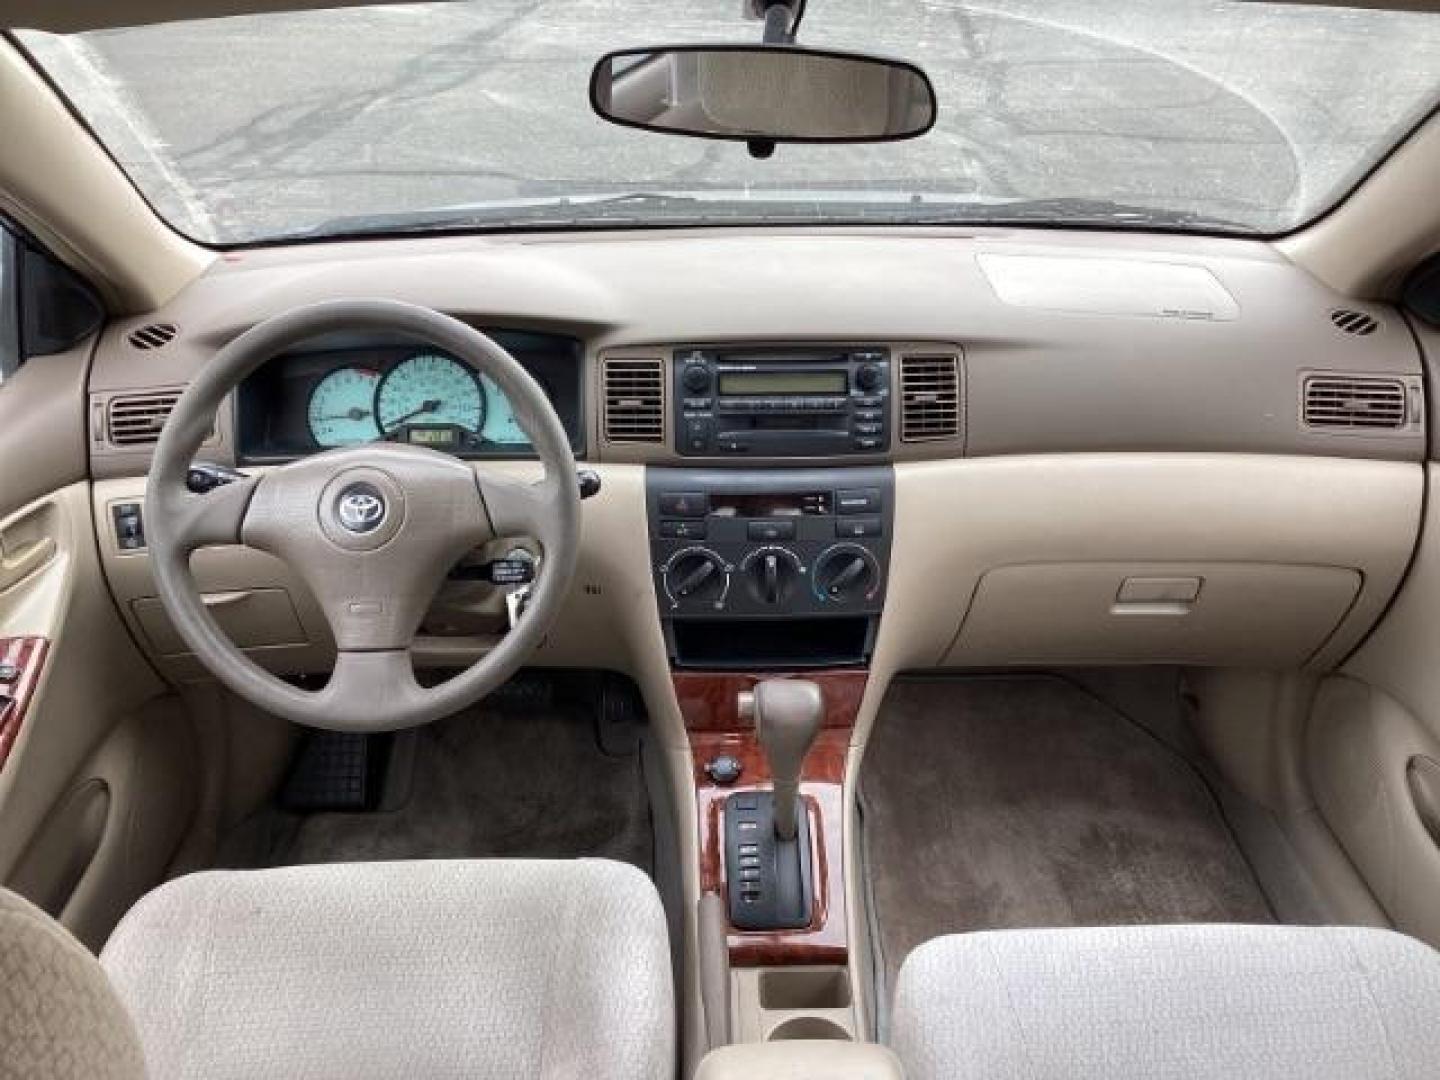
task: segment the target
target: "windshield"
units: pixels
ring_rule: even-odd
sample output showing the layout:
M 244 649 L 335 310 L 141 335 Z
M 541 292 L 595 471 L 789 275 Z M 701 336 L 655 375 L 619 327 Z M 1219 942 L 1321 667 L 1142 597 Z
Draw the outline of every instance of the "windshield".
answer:
M 1026 222 L 1271 234 L 1299 226 L 1340 200 L 1440 100 L 1440 15 L 1216 0 L 1000 0 L 983 6 L 947 0 L 810 0 L 799 35 L 802 45 L 900 56 L 925 68 L 936 89 L 940 117 L 931 132 L 911 141 L 855 146 L 781 145 L 768 161 L 752 157 L 744 145 L 655 134 L 610 125 L 593 115 L 586 96 L 591 66 L 605 50 L 659 43 L 760 40 L 760 24 L 741 18 L 742 0 L 485 0 L 237 17 L 63 36 L 21 32 L 20 39 L 158 211 L 178 230 L 207 244 L 232 245 L 288 237 L 516 226 L 822 222 Z

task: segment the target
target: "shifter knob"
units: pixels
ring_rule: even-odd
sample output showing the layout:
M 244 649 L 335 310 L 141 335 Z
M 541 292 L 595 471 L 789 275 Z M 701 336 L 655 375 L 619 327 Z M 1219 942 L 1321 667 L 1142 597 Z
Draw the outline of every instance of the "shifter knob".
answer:
M 824 710 L 823 694 L 816 683 L 806 680 L 772 679 L 757 683 L 753 691 L 740 693 L 739 708 L 742 718 L 753 718 L 759 743 L 767 758 L 773 780 L 773 796 L 775 831 L 780 839 L 791 840 L 796 836 L 799 805 L 799 783 L 803 762 L 819 730 Z

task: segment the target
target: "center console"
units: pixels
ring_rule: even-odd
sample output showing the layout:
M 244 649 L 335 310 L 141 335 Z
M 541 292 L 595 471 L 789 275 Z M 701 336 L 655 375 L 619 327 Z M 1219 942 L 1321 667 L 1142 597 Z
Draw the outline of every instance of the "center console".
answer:
M 794 469 L 735 472 L 722 469 L 650 469 L 647 473 L 647 505 L 652 563 L 667 649 L 677 669 L 766 671 L 862 665 L 868 661 L 883 607 L 893 525 L 894 485 L 892 469 L 883 466 L 845 469 Z

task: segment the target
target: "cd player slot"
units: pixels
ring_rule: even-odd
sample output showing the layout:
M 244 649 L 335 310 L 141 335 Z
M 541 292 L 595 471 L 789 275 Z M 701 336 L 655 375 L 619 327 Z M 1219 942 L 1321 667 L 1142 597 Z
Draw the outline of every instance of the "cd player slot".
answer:
M 721 421 L 721 436 L 756 431 L 779 431 L 801 434 L 808 432 L 845 433 L 849 428 L 843 415 L 823 415 L 756 415 L 723 417 Z

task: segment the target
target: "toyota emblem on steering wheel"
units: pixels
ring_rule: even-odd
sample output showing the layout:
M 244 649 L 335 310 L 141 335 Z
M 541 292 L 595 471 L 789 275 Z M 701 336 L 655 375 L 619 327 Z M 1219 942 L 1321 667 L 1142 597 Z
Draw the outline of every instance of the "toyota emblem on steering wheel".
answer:
M 357 483 L 344 489 L 338 498 L 336 512 L 340 524 L 351 533 L 363 534 L 373 531 L 385 520 L 387 508 L 384 498 L 376 488 L 369 484 Z

